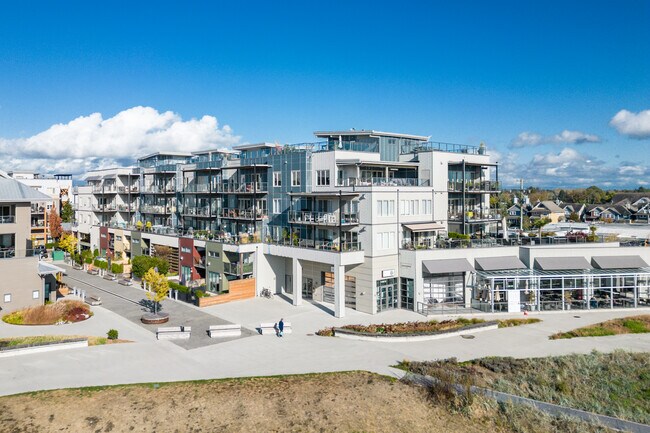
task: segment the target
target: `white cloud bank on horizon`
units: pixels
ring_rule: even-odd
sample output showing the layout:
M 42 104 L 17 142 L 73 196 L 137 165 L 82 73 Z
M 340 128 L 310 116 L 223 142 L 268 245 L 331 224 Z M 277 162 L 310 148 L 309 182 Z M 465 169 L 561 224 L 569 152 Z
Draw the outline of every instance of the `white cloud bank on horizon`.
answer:
M 609 124 L 617 130 L 621 134 L 636 139 L 643 139 L 650 138 L 650 110 L 645 110 L 635 113 L 634 113 L 624 109 L 618 112 L 611 120 Z
M 100 112 L 77 118 L 65 124 L 56 124 L 41 132 L 30 137 L 13 139 L 0 137 L 0 167 L 10 169 L 79 174 L 91 169 L 133 164 L 136 158 L 156 151 L 184 151 L 188 152 L 211 148 L 228 148 L 240 141 L 240 137 L 233 134 L 232 130 L 227 124 L 220 128 L 217 120 L 214 116 L 205 115 L 199 119 L 183 120 L 178 114 L 171 111 L 160 112 L 150 107 L 137 106 L 120 112 L 105 120 Z
M 579 131 L 564 130 L 560 133 L 548 136 L 544 136 L 538 133 L 525 131 L 519 134 L 511 143 L 511 147 L 516 148 L 530 147 L 539 146 L 545 144 L 572 144 L 595 143 L 602 141 L 597 135 L 584 133 Z

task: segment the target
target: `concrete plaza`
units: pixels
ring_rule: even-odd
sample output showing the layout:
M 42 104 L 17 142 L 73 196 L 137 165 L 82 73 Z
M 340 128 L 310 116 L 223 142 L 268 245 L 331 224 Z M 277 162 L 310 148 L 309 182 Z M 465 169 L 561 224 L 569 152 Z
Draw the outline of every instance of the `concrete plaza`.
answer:
M 344 319 L 334 318 L 328 310 L 329 306 L 307 302 L 296 308 L 282 297 L 276 296 L 272 299 L 258 298 L 200 309 L 172 301 L 163 301 L 164 308 L 171 312 L 172 302 L 192 319 L 193 314 L 211 324 L 227 322 L 239 323 L 252 332 L 260 322 L 276 322 L 281 318 L 292 323 L 294 333 L 283 338 L 257 335 L 225 342 L 184 348 L 169 341 L 157 341 L 153 332 L 132 320 L 104 307 L 92 307 L 95 315 L 87 321 L 75 324 L 31 327 L 10 325 L 0 322 L 0 337 L 53 334 L 104 336 L 109 328 L 119 329 L 121 338 L 129 339 L 134 343 L 99 346 L 39 354 L 24 355 L 0 360 L 0 395 L 47 389 L 146 382 L 156 382 L 264 375 L 291 374 L 351 370 L 366 370 L 400 377 L 401 372 L 390 367 L 402 359 L 425 360 L 453 357 L 463 360 L 486 356 L 532 357 L 619 349 L 650 352 L 650 334 L 639 334 L 566 340 L 547 340 L 550 334 L 614 318 L 648 313 L 650 309 L 581 312 L 537 313 L 530 316 L 542 318 L 542 323 L 482 332 L 473 339 L 453 338 L 421 342 L 365 342 L 315 336 L 314 332 L 324 327 L 355 323 L 374 323 L 425 320 L 423 316 L 403 310 L 390 311 L 374 316 L 347 310 Z M 90 275 L 92 285 L 115 284 Z M 514 316 L 502 315 L 474 315 L 485 318 L 505 318 Z M 193 321 L 193 335 L 204 331 Z

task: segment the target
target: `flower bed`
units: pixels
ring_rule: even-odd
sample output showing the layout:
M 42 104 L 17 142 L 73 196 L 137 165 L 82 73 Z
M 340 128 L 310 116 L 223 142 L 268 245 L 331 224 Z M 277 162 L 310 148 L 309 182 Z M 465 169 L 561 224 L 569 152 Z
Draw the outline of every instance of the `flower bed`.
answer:
M 33 307 L 13 312 L 3 316 L 2 320 L 6 323 L 16 325 L 46 325 L 72 323 L 83 321 L 91 317 L 92 313 L 88 305 L 80 301 L 66 300 L 51 304 Z

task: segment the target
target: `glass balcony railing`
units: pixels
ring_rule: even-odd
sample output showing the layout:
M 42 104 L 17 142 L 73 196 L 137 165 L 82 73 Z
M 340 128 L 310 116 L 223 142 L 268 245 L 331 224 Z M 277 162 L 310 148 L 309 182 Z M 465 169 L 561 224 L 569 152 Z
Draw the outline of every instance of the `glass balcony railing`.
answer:
M 290 223 L 300 224 L 338 226 L 339 224 L 339 212 L 324 212 L 302 211 L 289 211 L 288 218 Z M 340 225 L 358 224 L 359 220 L 358 213 L 344 212 L 341 214 Z
M 176 190 L 175 185 L 171 184 L 167 185 L 152 185 L 146 186 L 142 189 L 142 193 L 152 193 L 157 194 L 174 193 Z
M 144 213 L 170 214 L 173 213 L 173 208 L 169 206 L 155 205 L 143 205 L 140 210 Z
M 267 216 L 267 212 L 263 209 L 254 209 L 221 209 L 219 214 L 222 218 L 239 219 L 253 220 L 254 219 L 262 219 Z
M 6 215 L 4 216 L 0 216 L 0 224 L 12 224 L 16 222 L 15 215 Z
M 288 238 L 284 239 L 267 239 L 266 242 L 275 245 L 322 250 L 336 252 L 362 251 L 361 242 L 344 242 L 342 243 L 330 240 L 297 239 L 299 238 L 291 239 Z
M 210 185 L 208 184 L 188 184 L 183 188 L 183 192 L 190 193 L 206 193 L 210 192 Z
M 211 213 L 210 207 L 191 207 L 185 206 L 182 213 L 183 215 L 194 216 L 200 216 L 209 217 L 214 215 L 216 213 L 212 212 Z
M 263 193 L 267 192 L 268 188 L 267 182 L 255 182 L 235 183 L 228 182 L 217 185 L 217 191 L 221 193 Z
M 483 211 L 469 211 L 465 213 L 465 222 L 493 221 L 497 221 L 501 220 L 501 217 L 496 210 L 485 210 Z M 463 214 L 452 212 L 448 214 L 448 221 L 463 221 Z
M 386 178 L 382 177 L 362 178 L 351 178 L 339 179 L 336 186 L 384 186 L 388 187 L 397 186 L 429 186 L 430 184 L 429 179 L 407 178 Z
M 466 181 L 464 189 L 463 188 L 463 181 L 448 181 L 448 190 L 451 192 L 462 192 L 463 190 L 467 192 L 496 192 L 500 190 L 500 183 L 495 181 Z

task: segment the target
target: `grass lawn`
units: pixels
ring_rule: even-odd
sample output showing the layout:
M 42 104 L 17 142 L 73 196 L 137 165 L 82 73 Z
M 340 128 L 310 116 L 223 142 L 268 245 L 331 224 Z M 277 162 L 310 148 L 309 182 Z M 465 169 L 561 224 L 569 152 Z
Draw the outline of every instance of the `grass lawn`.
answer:
M 458 364 L 455 359 L 431 362 L 404 362 L 400 366 L 416 373 L 429 375 L 440 378 L 444 382 L 472 384 L 539 400 L 647 424 L 650 424 L 650 354 L 618 351 L 607 354 L 596 352 L 586 355 L 573 355 L 554 357 L 523 359 L 494 357 L 484 358 Z
M 48 335 L 46 336 L 30 336 L 26 337 L 4 338 L 0 338 L 0 348 L 11 347 L 22 345 L 29 345 L 60 342 L 73 339 L 79 339 L 81 338 L 88 339 L 89 346 L 129 342 L 128 340 L 122 340 L 116 339 L 112 340 L 105 337 L 69 335 Z
M 364 333 L 388 335 L 404 335 L 457 330 L 464 328 L 471 325 L 486 323 L 484 319 L 473 318 L 471 319 L 459 318 L 454 320 L 449 320 L 439 321 L 435 320 L 389 324 L 353 325 L 346 325 L 339 328 Z M 516 319 L 498 320 L 498 328 L 509 327 L 540 322 L 541 319 L 531 318 L 525 319 Z M 317 331 L 316 334 L 322 336 L 334 336 L 334 326 Z
M 428 432 L 482 433 L 603 432 L 609 431 L 565 419 L 550 418 L 534 410 L 497 404 L 490 400 L 477 399 L 472 408 L 463 412 L 451 411 L 449 407 L 433 400 L 425 389 L 366 372 L 334 373 L 203 381 L 87 388 L 38 392 L 0 398 L 1 422 L 13 431 L 180 432 L 285 432 L 400 432 L 409 433 Z
M 650 333 L 650 315 L 635 316 L 615 319 L 580 328 L 575 329 L 571 331 L 554 334 L 549 337 L 551 339 L 567 339 L 581 337 L 592 337 L 607 336 L 625 334 Z

